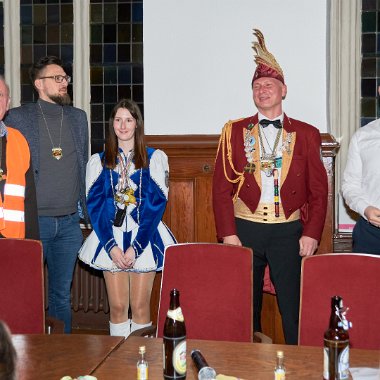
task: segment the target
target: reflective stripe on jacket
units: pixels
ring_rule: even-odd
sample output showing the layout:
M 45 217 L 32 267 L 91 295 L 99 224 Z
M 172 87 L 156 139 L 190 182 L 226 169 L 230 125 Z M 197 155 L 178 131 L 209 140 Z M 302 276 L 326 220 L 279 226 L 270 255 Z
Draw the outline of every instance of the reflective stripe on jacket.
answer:
M 0 198 L 0 232 L 4 237 L 11 238 L 25 238 L 25 216 L 24 212 L 25 192 L 25 175 L 30 165 L 30 152 L 26 140 L 20 132 L 7 126 L 6 163 L 6 170 L 4 192 L 4 201 Z

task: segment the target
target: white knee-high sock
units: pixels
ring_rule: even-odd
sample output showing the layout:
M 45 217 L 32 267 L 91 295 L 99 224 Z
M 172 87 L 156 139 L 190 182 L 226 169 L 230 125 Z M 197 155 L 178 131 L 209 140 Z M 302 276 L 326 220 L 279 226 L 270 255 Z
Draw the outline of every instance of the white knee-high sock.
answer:
M 109 322 L 110 330 L 110 335 L 113 336 L 122 336 L 127 337 L 130 335 L 131 329 L 131 321 L 129 318 L 126 322 L 118 323 L 114 324 L 116 323 Z
M 132 319 L 131 324 L 131 332 L 133 332 L 137 330 L 142 328 L 151 326 L 152 324 L 152 322 L 150 322 L 146 324 L 141 324 L 135 323 Z

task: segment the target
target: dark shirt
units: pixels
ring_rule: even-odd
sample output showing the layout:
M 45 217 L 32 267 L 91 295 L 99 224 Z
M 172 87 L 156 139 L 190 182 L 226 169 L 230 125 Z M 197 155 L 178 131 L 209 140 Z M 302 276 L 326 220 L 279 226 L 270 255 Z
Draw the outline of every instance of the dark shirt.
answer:
M 40 165 L 38 182 L 36 186 L 38 210 L 39 216 L 59 216 L 72 214 L 77 211 L 80 191 L 80 186 L 78 164 L 78 158 L 71 131 L 68 117 L 64 117 L 63 107 L 54 103 L 50 103 L 39 99 L 38 102 L 43 113 L 37 111 L 37 117 L 39 129 Z M 52 146 L 62 148 L 63 156 L 58 160 L 52 157 Z

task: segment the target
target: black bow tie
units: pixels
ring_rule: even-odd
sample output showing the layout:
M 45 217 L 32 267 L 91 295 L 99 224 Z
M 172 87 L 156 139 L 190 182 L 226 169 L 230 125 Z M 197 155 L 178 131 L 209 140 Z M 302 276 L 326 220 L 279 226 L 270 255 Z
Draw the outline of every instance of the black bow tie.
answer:
M 282 128 L 282 123 L 280 119 L 275 120 L 262 119 L 259 123 L 261 124 L 263 128 L 267 127 L 268 125 L 272 124 L 275 128 L 280 129 Z

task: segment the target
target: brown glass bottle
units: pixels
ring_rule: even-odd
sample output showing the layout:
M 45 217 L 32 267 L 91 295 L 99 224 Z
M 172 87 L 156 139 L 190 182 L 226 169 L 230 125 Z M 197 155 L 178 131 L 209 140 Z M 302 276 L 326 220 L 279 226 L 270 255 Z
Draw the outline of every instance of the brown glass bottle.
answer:
M 170 293 L 170 305 L 164 325 L 163 338 L 163 371 L 164 379 L 186 379 L 186 329 L 184 319 L 180 305 L 179 296 L 179 291 L 176 289 L 172 289 Z
M 339 296 L 334 296 L 331 300 L 331 312 L 329 326 L 324 335 L 324 371 L 323 376 L 324 380 L 340 380 L 349 379 L 349 340 L 348 327 L 345 328 L 343 321 L 345 321 L 345 317 L 341 313 L 343 306 L 343 299 Z

